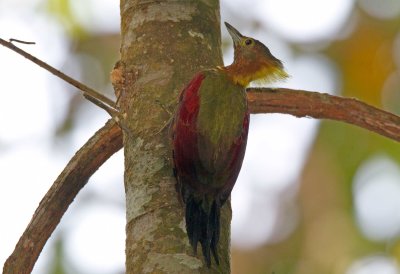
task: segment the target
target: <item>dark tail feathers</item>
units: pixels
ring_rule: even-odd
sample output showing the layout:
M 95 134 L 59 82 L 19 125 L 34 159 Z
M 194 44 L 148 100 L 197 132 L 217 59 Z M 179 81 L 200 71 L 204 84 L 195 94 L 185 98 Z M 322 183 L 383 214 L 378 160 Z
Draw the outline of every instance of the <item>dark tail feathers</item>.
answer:
M 203 199 L 196 200 L 191 194 L 186 200 L 186 227 L 189 241 L 193 248 L 195 253 L 197 253 L 197 245 L 200 241 L 202 248 L 202 252 L 208 267 L 211 267 L 211 257 L 210 250 L 217 264 L 219 264 L 219 261 L 217 249 L 220 233 L 220 202 L 217 200 L 213 200 L 211 206 L 207 205 L 207 201 Z

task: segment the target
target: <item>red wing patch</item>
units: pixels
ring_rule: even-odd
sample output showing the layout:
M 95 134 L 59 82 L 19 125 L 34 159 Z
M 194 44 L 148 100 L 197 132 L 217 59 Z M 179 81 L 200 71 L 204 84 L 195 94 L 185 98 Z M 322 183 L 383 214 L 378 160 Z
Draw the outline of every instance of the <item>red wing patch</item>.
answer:
M 197 134 L 196 125 L 199 108 L 199 95 L 198 93 L 205 76 L 200 73 L 195 75 L 191 81 L 181 93 L 179 106 L 174 121 L 173 143 L 174 163 L 178 178 L 184 179 L 185 183 L 195 184 L 196 173 L 195 164 L 198 160 L 196 157 L 198 157 L 197 144 Z

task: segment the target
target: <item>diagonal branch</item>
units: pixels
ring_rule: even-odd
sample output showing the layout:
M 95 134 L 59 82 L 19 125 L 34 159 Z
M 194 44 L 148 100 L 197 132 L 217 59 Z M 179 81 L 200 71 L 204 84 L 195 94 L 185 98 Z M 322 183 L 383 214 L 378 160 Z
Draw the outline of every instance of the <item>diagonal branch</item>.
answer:
M 78 81 L 72 78 L 51 66 L 21 49 L 17 47 L 12 43 L 4 40 L 0 38 L 0 44 L 10 49 L 26 58 L 36 64 L 58 77 L 62 79 L 83 92 L 85 97 L 98 106 L 104 109 L 113 117 L 117 115 L 118 111 L 116 104 L 112 100 L 98 92 Z M 22 42 L 24 41 L 13 39 L 9 39 L 12 41 Z
M 287 89 L 251 88 L 248 91 L 248 100 L 251 113 L 284 113 L 293 115 L 299 117 L 309 117 L 335 120 L 345 122 L 374 132 L 399 142 L 400 140 L 400 117 L 388 112 L 369 105 L 353 98 L 338 97 L 323 93 Z
M 3 273 L 8 274 L 17 273 L 22 274 L 31 272 L 36 261 L 44 245 L 60 221 L 61 218 L 78 193 L 85 185 L 90 177 L 109 157 L 122 148 L 122 133 L 120 129 L 113 120 L 109 120 L 94 136 L 90 138 L 87 142 L 74 156 L 67 165 L 43 198 L 35 212 L 30 222 L 17 244 L 14 251 L 4 264 Z
M 17 244 L 15 249 L 4 265 L 3 273 L 30 273 L 44 245 L 59 222 L 61 218 L 79 191 L 86 183 L 89 178 L 108 158 L 122 147 L 122 134 L 121 130 L 114 121 L 110 121 L 95 134 L 76 154 L 71 160 L 42 200 L 24 233 Z M 370 130 L 394 140 L 400 141 L 400 117 L 385 111 L 376 108 L 354 99 L 335 96 L 321 93 L 289 89 L 249 88 L 248 93 L 249 108 L 252 114 L 265 113 L 282 113 L 289 114 L 299 117 L 309 117 L 342 121 Z

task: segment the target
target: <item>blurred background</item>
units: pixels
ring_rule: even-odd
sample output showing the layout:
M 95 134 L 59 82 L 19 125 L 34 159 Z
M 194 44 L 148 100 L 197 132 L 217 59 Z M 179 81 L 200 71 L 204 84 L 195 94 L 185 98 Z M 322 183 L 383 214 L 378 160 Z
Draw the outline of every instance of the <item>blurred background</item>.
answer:
M 273 273 L 318 274 L 333 273 L 356 274 L 400 274 L 400 145 L 383 137 L 343 123 L 294 117 L 278 114 L 252 115 L 247 153 L 242 171 L 232 195 L 233 216 L 232 225 L 232 273 Z M 266 44 L 275 56 L 282 60 L 292 78 L 275 86 L 323 92 L 357 98 L 372 105 L 400 114 L 400 0 L 295 0 L 221 0 L 221 19 L 232 24 L 245 35 L 252 36 Z M 0 220 L 0 266 L 9 256 L 42 197 L 74 153 L 109 117 L 104 112 L 86 101 L 70 86 L 7 49 L 0 46 Z M 108 0 L 0 0 L 0 37 L 4 39 L 14 38 L 37 42 L 34 46 L 18 45 L 36 56 L 84 83 L 113 97 L 109 74 L 119 55 L 119 2 Z M 123 154 L 119 152 L 106 162 L 79 194 L 41 254 L 33 273 L 58 274 L 64 273 L 103 274 L 124 273 L 125 215 L 123 181 Z M 233 54 L 231 40 L 223 27 L 223 46 L 225 63 L 231 63 Z

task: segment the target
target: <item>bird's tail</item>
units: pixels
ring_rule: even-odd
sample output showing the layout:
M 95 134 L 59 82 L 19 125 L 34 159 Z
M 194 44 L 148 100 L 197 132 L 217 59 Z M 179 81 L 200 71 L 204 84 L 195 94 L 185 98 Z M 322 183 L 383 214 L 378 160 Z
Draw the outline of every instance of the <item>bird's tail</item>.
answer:
M 212 201 L 206 197 L 200 198 L 201 199 L 194 197 L 191 193 L 185 198 L 186 208 L 185 216 L 186 222 L 186 227 L 189 241 L 194 250 L 197 254 L 197 245 L 199 241 L 201 243 L 202 251 L 204 257 L 208 267 L 211 267 L 211 251 L 215 260 L 216 264 L 219 264 L 219 260 L 218 256 L 217 247 L 219 241 L 220 231 L 220 208 L 221 206 L 219 200 L 212 199 Z

